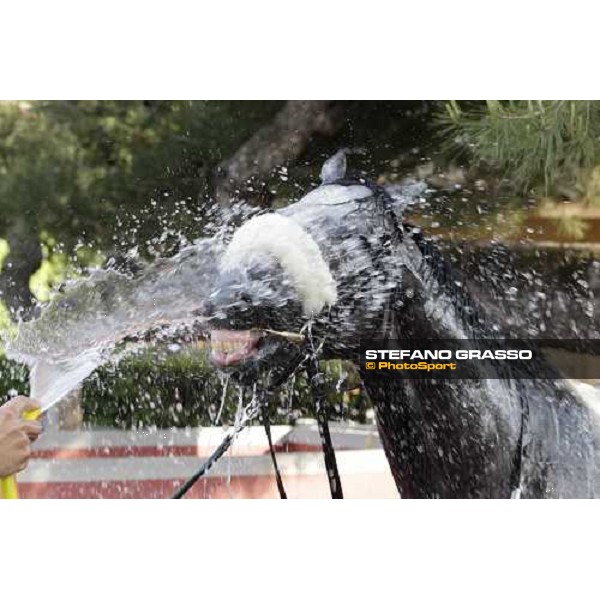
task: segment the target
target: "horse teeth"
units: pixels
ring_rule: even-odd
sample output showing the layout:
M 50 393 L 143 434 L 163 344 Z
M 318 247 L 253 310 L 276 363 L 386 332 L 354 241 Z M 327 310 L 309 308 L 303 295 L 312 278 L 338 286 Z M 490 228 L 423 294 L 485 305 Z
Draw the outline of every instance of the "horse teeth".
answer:
M 211 344 L 214 349 L 223 352 L 229 353 L 234 351 L 242 345 L 234 342 L 222 341 L 216 341 Z

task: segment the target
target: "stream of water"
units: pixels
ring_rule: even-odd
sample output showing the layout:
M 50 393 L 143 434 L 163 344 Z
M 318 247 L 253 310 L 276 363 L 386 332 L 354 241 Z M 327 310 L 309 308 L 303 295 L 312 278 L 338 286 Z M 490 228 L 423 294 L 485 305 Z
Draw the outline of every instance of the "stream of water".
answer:
M 151 331 L 156 336 L 167 335 L 172 336 L 202 322 L 198 315 L 212 287 L 220 245 L 219 239 L 215 237 L 198 241 L 169 259 L 161 259 L 144 269 L 141 275 L 134 277 L 108 269 L 93 271 L 87 278 L 71 284 L 48 304 L 36 320 L 21 323 L 15 337 L 7 344 L 7 356 L 30 367 L 31 395 L 39 401 L 45 410 L 55 404 L 102 364 L 118 354 L 120 343 L 127 339 L 137 339 Z

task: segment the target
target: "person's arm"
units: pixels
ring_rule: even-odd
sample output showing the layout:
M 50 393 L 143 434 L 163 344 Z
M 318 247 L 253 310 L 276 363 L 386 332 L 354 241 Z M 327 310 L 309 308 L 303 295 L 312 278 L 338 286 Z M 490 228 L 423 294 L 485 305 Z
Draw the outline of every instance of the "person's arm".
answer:
M 31 453 L 31 444 L 41 433 L 41 424 L 37 421 L 27 421 L 22 418 L 22 413 L 40 408 L 38 403 L 31 399 L 22 396 L 13 399 L 0 407 L 0 478 L 14 474 L 22 470 L 27 466 Z

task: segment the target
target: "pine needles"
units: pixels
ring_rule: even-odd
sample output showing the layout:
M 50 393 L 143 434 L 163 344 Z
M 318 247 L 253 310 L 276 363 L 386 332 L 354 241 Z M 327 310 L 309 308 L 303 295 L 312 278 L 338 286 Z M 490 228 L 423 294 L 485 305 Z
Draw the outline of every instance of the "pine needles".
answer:
M 594 176 L 594 169 L 600 162 L 600 101 L 574 101 L 562 100 L 558 101 L 490 101 L 475 103 L 446 102 L 438 118 L 443 147 L 454 155 L 468 156 L 474 163 L 497 171 L 510 182 L 515 189 L 522 192 L 541 187 L 546 195 L 566 186 L 575 189 L 589 188 L 588 179 Z M 589 194 L 580 194 L 588 202 L 600 202 L 600 197 L 595 194 L 590 198 Z

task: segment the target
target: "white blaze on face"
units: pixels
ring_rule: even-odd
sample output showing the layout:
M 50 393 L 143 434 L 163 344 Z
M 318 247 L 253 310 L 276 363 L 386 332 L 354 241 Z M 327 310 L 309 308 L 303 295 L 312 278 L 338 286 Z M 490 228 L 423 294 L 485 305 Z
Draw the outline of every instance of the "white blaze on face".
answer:
M 333 305 L 337 299 L 335 282 L 317 244 L 305 229 L 292 219 L 276 213 L 271 213 L 255 217 L 242 226 L 234 235 L 226 250 L 221 262 L 221 270 L 227 270 L 242 267 L 248 263 L 250 258 L 259 254 L 270 256 L 278 262 L 291 281 L 303 304 L 304 313 L 308 316 L 319 313 L 324 307 Z

